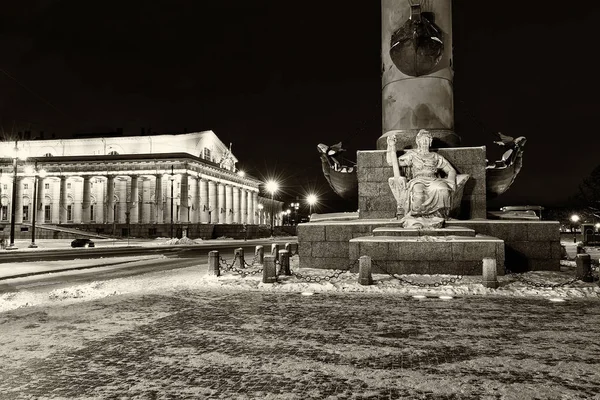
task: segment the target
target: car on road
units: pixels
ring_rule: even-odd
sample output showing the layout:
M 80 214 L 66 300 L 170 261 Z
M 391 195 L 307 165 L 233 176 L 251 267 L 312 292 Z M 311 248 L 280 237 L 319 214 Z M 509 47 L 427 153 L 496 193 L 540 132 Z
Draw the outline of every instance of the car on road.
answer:
M 94 242 L 90 239 L 86 238 L 76 238 L 78 239 L 74 239 L 71 243 L 71 247 L 75 248 L 76 247 L 95 247 L 95 246 Z

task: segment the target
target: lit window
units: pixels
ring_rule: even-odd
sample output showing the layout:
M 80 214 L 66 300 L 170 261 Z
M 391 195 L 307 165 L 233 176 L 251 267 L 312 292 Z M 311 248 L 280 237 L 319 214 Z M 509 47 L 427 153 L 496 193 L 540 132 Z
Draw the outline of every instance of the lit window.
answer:
M 210 160 L 211 158 L 211 150 L 208 148 L 204 148 L 204 156 L 203 158 L 207 160 Z

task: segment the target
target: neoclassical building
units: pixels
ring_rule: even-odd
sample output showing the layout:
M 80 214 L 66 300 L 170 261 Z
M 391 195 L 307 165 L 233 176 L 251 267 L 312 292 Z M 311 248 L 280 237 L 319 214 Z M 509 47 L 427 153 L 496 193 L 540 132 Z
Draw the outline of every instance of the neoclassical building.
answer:
M 232 152 L 211 130 L 195 133 L 46 140 L 17 141 L 18 157 L 15 215 L 15 224 L 29 224 L 33 218 L 35 170 L 45 172 L 45 176 L 38 178 L 36 224 L 66 225 L 70 224 L 85 225 L 99 232 L 98 225 L 125 224 L 129 226 L 146 226 L 147 232 L 137 228 L 138 236 L 157 235 L 157 227 L 175 224 L 182 226 L 197 224 L 259 224 L 269 220 L 271 207 L 259 206 L 259 186 L 262 182 L 236 170 L 237 159 Z M 0 224 L 9 223 L 11 216 L 15 145 L 14 141 L 0 143 L 0 168 L 2 172 L 0 179 Z M 281 212 L 281 204 L 275 204 L 274 212 Z M 260 198 L 260 205 L 271 200 Z

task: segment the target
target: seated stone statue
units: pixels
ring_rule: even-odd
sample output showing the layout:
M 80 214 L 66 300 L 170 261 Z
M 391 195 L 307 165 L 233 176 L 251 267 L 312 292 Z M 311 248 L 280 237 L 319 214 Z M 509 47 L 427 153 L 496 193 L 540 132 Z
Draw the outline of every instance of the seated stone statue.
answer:
M 463 188 L 469 175 L 458 175 L 453 166 L 442 156 L 429 150 L 433 138 L 428 131 L 422 129 L 416 136 L 417 150 L 408 149 L 401 157 L 396 158 L 396 138 L 392 136 L 388 137 L 387 142 L 388 146 L 386 156 L 388 163 L 392 165 L 394 172 L 394 177 L 389 179 L 389 184 L 397 203 L 397 216 L 403 215 L 401 221 L 405 227 L 441 227 L 443 222 L 460 203 Z M 401 166 L 404 173 L 401 173 Z

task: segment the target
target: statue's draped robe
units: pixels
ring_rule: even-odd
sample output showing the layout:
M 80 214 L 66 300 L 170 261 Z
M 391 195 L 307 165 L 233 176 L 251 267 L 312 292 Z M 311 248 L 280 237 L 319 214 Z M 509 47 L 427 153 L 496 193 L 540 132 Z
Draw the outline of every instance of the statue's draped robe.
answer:
M 436 153 L 431 152 L 422 154 L 412 150 L 408 150 L 405 154 L 399 157 L 400 165 L 405 165 L 411 167 L 412 173 L 412 178 L 408 183 L 407 190 L 409 194 L 406 198 L 405 202 L 404 209 L 414 216 L 431 216 L 446 217 L 451 207 L 451 201 L 452 189 L 444 178 L 439 177 L 438 170 L 448 170 L 449 164 L 447 160 Z M 412 199 L 414 192 L 414 187 L 418 184 L 423 185 L 425 193 L 425 198 L 419 210 L 414 210 Z

